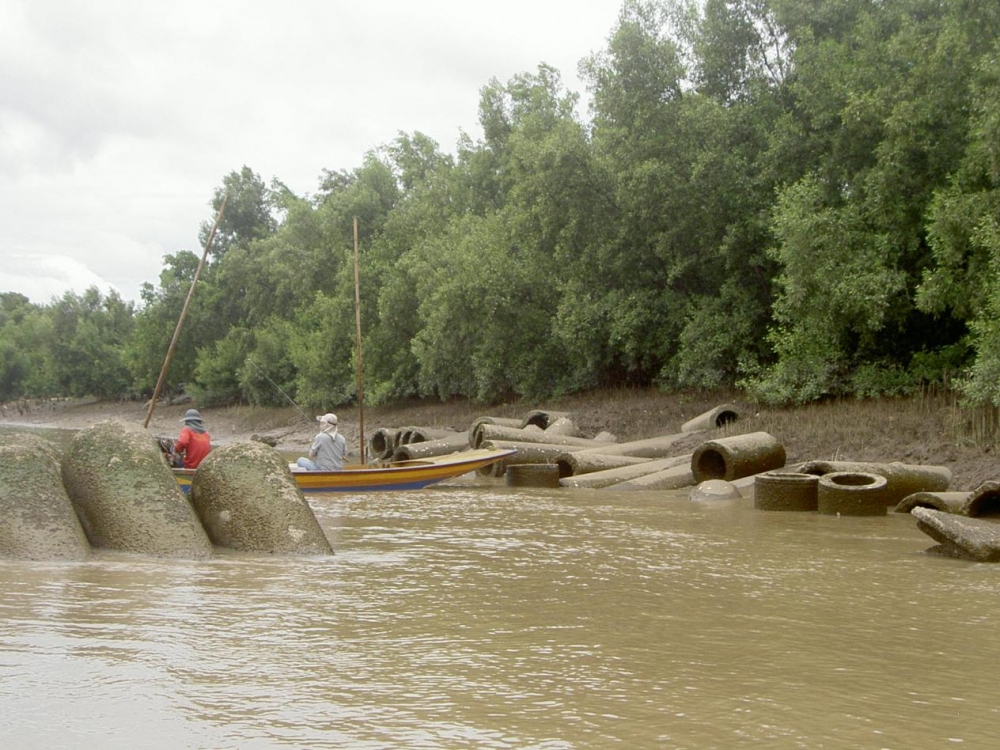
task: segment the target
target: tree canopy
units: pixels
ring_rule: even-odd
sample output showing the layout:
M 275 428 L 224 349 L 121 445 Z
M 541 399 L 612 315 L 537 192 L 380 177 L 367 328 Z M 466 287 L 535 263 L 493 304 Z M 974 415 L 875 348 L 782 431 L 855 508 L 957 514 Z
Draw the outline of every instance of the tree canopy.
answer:
M 580 62 L 589 93 L 586 118 L 557 70 L 547 65 L 482 85 L 478 112 L 482 137 L 462 136 L 451 153 L 421 132 L 404 133 L 364 155 L 357 169 L 324 169 L 313 195 L 297 196 L 275 178 L 269 185 L 247 166 L 224 176 L 208 205 L 228 205 L 169 372 L 169 386 L 191 389 L 203 402 L 281 403 L 287 393 L 304 405 L 333 408 L 356 397 L 353 221 L 359 226 L 361 310 L 366 396 L 375 403 L 412 397 L 541 398 L 600 386 L 655 385 L 664 388 L 738 386 L 771 403 L 800 403 L 830 396 L 906 393 L 930 383 L 955 385 L 971 403 L 1000 403 L 1000 6 L 994 2 L 919 0 L 625 0 L 604 49 Z M 158 283 L 145 285 L 139 307 L 93 289 L 36 306 L 14 291 L 0 295 L 0 399 L 62 394 L 118 396 L 150 394 L 198 262 L 198 254 L 182 250 L 165 257 Z

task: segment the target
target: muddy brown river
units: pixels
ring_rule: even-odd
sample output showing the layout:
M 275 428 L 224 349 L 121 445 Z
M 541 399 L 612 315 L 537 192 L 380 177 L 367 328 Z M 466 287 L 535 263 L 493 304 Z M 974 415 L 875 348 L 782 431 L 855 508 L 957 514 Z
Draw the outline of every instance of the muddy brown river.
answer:
M 1000 567 L 925 556 L 932 543 L 909 516 L 854 518 L 755 511 L 750 500 L 692 503 L 684 493 L 532 489 L 467 478 L 448 486 L 414 492 L 331 497 L 311 503 L 337 554 L 329 559 L 281 559 L 221 554 L 209 562 L 182 562 L 100 553 L 84 564 L 0 562 L 0 727 L 4 748 L 741 748 L 994 748 L 1000 733 Z

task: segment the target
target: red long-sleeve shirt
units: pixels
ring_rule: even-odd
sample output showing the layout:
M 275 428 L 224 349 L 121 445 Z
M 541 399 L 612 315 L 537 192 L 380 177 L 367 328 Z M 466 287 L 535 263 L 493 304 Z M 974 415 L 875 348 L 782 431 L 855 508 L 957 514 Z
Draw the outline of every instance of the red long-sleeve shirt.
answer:
M 184 467 L 192 469 L 197 468 L 200 463 L 211 450 L 211 439 L 208 432 L 198 433 L 187 427 L 183 427 L 174 447 L 174 451 L 179 454 L 183 453 L 184 457 L 183 461 Z

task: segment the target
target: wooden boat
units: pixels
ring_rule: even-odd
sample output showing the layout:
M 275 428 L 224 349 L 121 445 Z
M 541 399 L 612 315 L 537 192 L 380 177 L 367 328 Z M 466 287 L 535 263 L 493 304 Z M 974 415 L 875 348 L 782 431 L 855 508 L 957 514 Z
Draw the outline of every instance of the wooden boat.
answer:
M 307 471 L 290 465 L 292 475 L 301 490 L 308 494 L 318 494 L 352 492 L 376 492 L 420 489 L 486 467 L 517 452 L 513 449 L 477 449 L 453 453 L 448 455 L 394 462 L 380 466 L 349 465 L 340 471 Z M 174 468 L 173 472 L 183 491 L 189 492 L 195 470 Z

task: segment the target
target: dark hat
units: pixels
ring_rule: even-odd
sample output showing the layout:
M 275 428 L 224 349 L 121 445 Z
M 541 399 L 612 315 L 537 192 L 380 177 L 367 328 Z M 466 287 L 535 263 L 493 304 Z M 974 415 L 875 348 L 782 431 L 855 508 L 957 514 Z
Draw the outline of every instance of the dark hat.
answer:
M 202 417 L 197 409 L 192 408 L 187 410 L 183 419 L 179 420 L 182 423 L 193 421 L 202 421 Z

